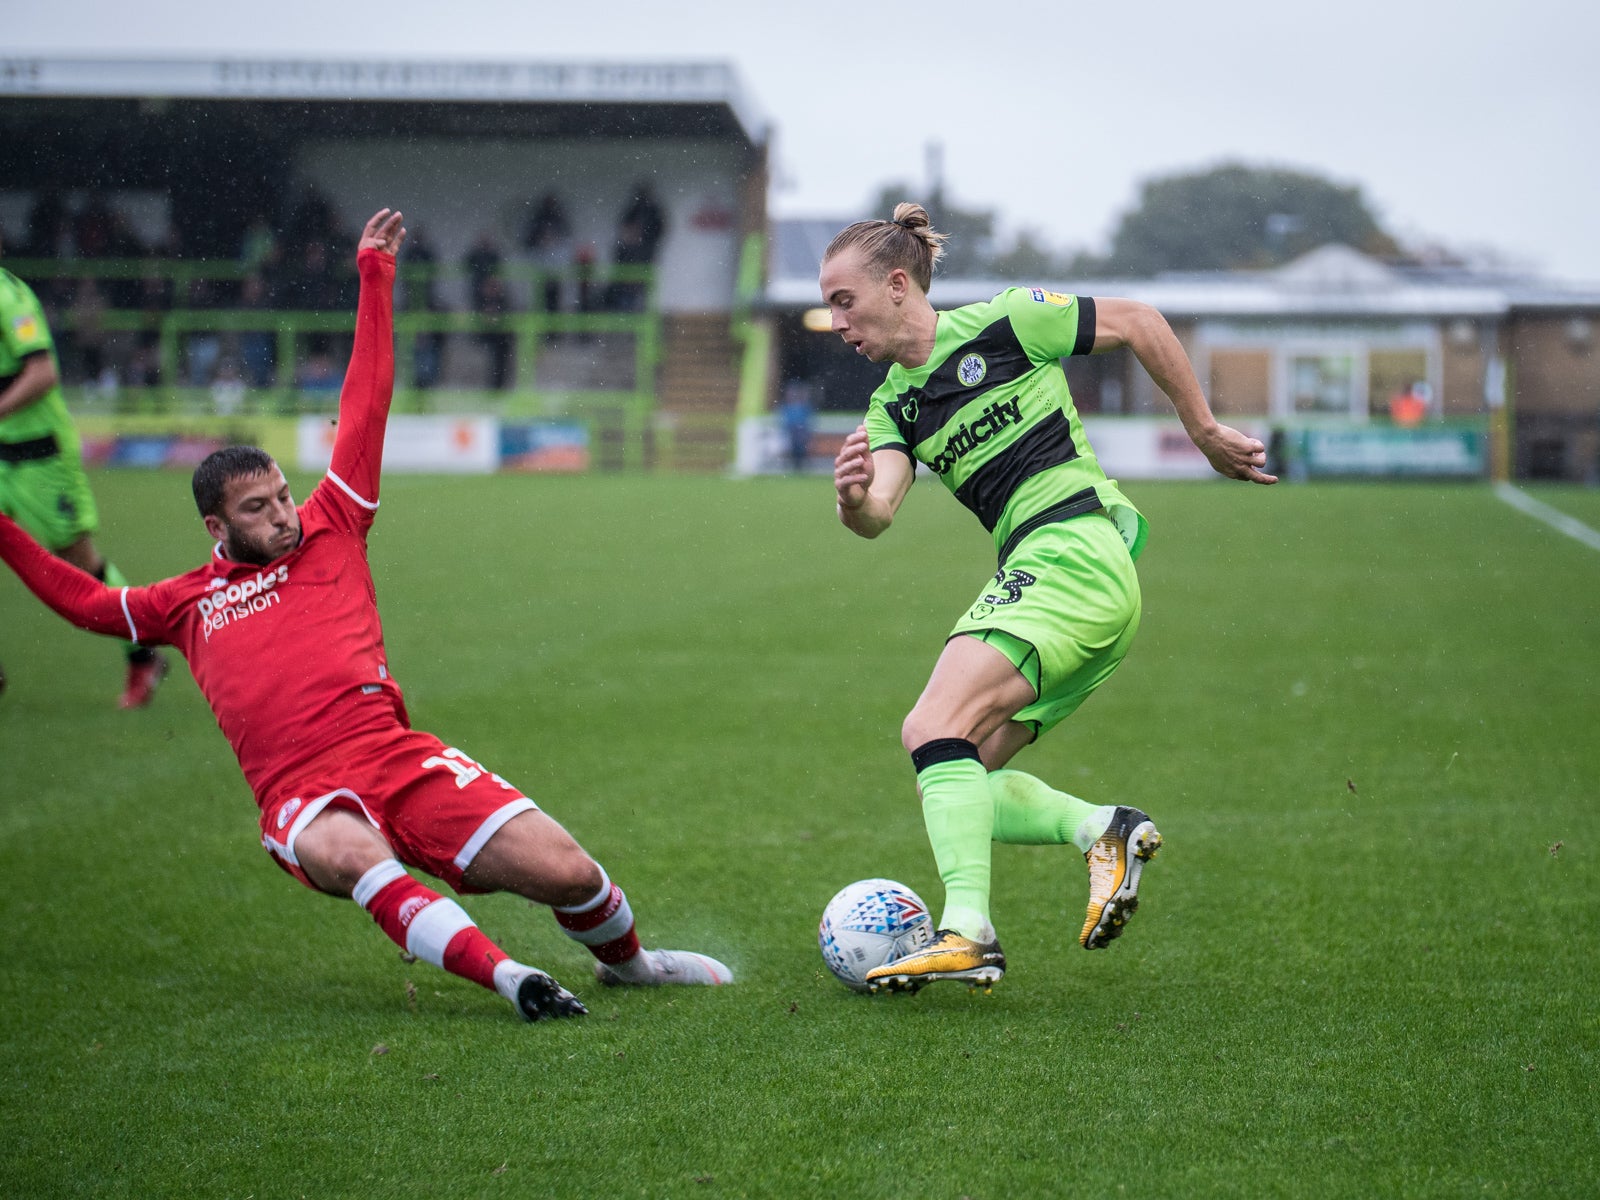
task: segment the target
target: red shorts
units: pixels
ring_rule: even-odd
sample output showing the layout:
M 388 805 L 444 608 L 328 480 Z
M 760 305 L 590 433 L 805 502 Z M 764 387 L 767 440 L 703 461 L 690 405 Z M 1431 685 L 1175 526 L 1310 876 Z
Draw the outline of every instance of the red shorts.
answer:
M 484 844 L 511 818 L 538 807 L 509 783 L 432 735 L 419 731 L 399 730 L 353 737 L 305 767 L 289 782 L 261 799 L 262 844 L 278 864 L 309 887 L 315 888 L 295 857 L 295 839 L 329 805 L 362 815 L 390 843 L 400 860 L 443 880 L 459 892 L 479 890 L 463 885 L 462 876 Z

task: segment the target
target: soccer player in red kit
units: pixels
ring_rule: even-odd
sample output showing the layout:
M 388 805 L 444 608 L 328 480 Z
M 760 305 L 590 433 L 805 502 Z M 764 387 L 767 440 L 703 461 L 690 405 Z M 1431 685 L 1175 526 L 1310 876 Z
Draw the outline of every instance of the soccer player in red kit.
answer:
M 552 908 L 563 931 L 594 953 L 598 980 L 607 984 L 724 984 L 733 980 L 723 963 L 693 952 L 641 949 L 624 893 L 561 826 L 500 776 L 430 734 L 411 729 L 401 692 L 388 669 L 365 539 L 378 507 L 381 455 L 393 381 L 393 285 L 396 254 L 405 237 L 401 214 L 382 209 L 367 222 L 358 246 L 360 289 L 353 354 L 341 393 L 338 430 L 328 473 L 298 509 L 280 468 L 265 452 L 247 446 L 221 449 L 198 466 L 193 480 L 196 503 L 216 545 L 206 566 L 148 586 L 110 588 L 47 552 L 0 514 L 0 555 L 47 605 L 79 627 L 149 645 L 170 644 L 183 653 L 259 803 L 263 845 L 279 865 L 310 888 L 355 900 L 408 953 L 502 994 L 527 1021 L 583 1014 L 584 1005 L 541 970 L 510 960 L 459 907 L 410 875 L 405 864 L 425 870 L 461 892 L 511 891 Z

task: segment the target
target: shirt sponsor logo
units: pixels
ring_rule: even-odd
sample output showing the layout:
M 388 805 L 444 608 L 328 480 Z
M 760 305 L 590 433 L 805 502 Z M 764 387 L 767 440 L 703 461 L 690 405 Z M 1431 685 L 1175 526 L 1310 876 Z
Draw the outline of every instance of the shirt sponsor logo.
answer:
M 942 451 L 927 464 L 930 468 L 941 476 L 952 469 L 959 460 L 1006 428 L 1022 421 L 1021 408 L 1021 397 L 1017 396 L 1008 401 L 996 401 L 990 404 L 970 423 L 963 423 L 950 435 Z
M 1045 303 L 1060 307 L 1070 307 L 1074 301 L 1074 296 L 1037 288 L 1030 288 L 1030 295 L 1035 302 Z
M 258 573 L 253 577 L 221 587 L 216 586 L 225 582 L 214 578 L 210 584 L 214 594 L 198 599 L 197 606 L 203 622 L 203 633 L 207 642 L 213 633 L 231 623 L 271 607 L 281 601 L 281 595 L 275 590 L 278 584 L 286 582 L 288 578 L 288 565 L 283 565 Z
M 957 375 L 962 384 L 968 386 L 974 386 L 983 380 L 987 372 L 987 364 L 982 356 L 974 353 L 966 355 L 958 364 Z

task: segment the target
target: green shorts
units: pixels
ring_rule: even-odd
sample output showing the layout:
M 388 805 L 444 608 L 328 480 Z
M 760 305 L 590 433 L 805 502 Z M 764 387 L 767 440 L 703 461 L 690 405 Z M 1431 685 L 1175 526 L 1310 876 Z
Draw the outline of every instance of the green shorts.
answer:
M 0 462 L 0 510 L 15 520 L 48 550 L 59 552 L 98 528 L 97 508 L 78 454 L 68 452 L 41 459 L 19 462 Z
M 1013 718 L 1032 726 L 1036 737 L 1068 717 L 1121 664 L 1139 627 L 1141 611 L 1140 588 L 1132 559 L 1114 523 L 1100 512 L 1041 527 L 1018 545 L 949 636 L 974 635 L 1004 653 L 1032 685 L 1037 698 Z

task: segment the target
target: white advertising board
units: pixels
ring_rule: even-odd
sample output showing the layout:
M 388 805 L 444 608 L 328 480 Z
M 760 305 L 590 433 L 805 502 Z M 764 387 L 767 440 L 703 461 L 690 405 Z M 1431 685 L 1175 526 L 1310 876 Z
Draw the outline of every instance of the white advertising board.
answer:
M 458 473 L 493 473 L 500 464 L 500 441 L 498 419 L 491 416 L 400 415 L 390 416 L 384 441 L 384 471 Z M 337 426 L 328 416 L 302 416 L 297 427 L 298 467 L 314 472 L 328 470 Z

